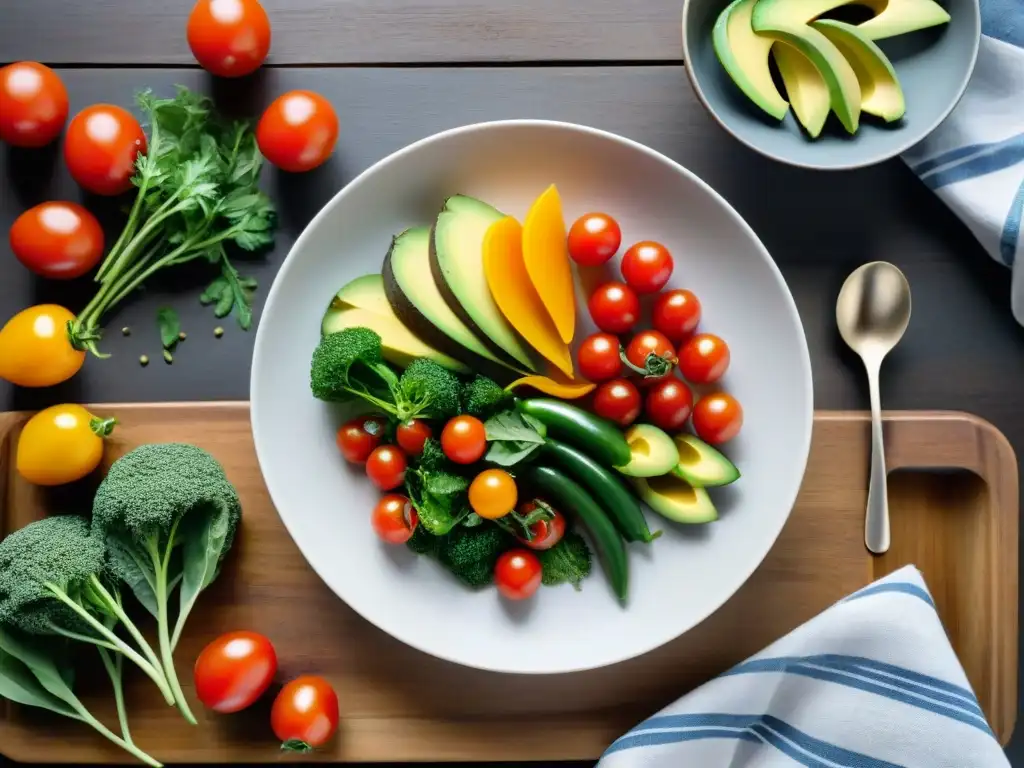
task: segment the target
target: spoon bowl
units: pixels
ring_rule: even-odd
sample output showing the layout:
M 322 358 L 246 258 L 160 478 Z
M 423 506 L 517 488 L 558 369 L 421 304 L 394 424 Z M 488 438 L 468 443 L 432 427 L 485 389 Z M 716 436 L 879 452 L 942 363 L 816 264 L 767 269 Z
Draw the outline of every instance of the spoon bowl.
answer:
M 862 358 L 868 377 L 871 407 L 872 443 L 871 465 L 865 525 L 865 544 L 872 553 L 883 554 L 890 547 L 890 530 L 887 500 L 887 486 L 879 386 L 879 375 L 882 361 L 901 339 L 909 323 L 911 312 L 911 295 L 909 285 L 901 270 L 886 262 L 872 262 L 859 267 L 845 281 L 837 300 L 836 315 L 839 332 L 849 347 Z

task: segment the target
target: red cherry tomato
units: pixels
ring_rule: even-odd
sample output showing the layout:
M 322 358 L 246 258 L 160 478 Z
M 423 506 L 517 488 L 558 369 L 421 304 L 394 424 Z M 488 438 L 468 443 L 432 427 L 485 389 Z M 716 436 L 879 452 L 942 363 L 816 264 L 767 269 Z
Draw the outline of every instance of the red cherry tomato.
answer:
M 484 454 L 486 450 L 486 430 L 483 423 L 477 418 L 466 415 L 462 415 L 449 420 L 442 431 L 441 444 L 444 454 L 452 461 L 461 464 L 471 464 L 479 460 Z
M 382 490 L 391 490 L 399 486 L 404 482 L 407 465 L 406 455 L 399 448 L 389 445 L 382 445 L 373 450 L 366 461 L 366 474 L 375 485 Z
M 137 156 L 146 152 L 147 146 L 146 137 L 137 119 L 124 108 L 107 104 L 98 104 L 83 109 L 71 120 L 65 137 L 64 152 L 65 161 L 74 180 L 85 189 L 100 195 L 117 195 L 129 190 Z
M 616 379 L 599 385 L 595 392 L 593 403 L 594 410 L 599 415 L 624 427 L 633 423 L 640 414 L 641 406 L 641 398 L 638 390 L 633 383 L 625 379 Z
M 69 107 L 67 91 L 59 76 L 51 68 L 36 62 L 22 61 L 0 68 L 0 140 L 18 147 L 40 147 L 50 143 L 58 136 L 66 121 Z
M 542 574 L 540 561 L 531 551 L 520 549 L 506 551 L 499 558 L 495 567 L 495 581 L 498 591 L 506 598 L 512 600 L 524 600 L 535 594 L 541 583 Z
M 644 331 L 634 336 L 627 346 L 625 352 L 626 358 L 632 366 L 648 372 L 644 375 L 643 383 L 649 384 L 663 379 L 672 374 L 672 367 L 676 361 L 676 352 L 674 347 L 665 335 L 657 331 Z
M 531 540 L 527 541 L 524 537 L 518 537 L 521 543 L 533 550 L 546 550 L 551 548 L 563 538 L 566 527 L 565 517 L 559 511 L 552 509 L 554 517 L 549 520 L 541 520 L 534 523 L 530 526 Z M 519 506 L 518 513 L 525 516 L 536 510 L 538 505 L 533 502 L 528 502 Z
M 374 508 L 371 517 L 371 525 L 380 539 L 390 544 L 403 544 L 411 538 L 418 523 L 418 514 L 407 497 L 399 494 L 387 494 L 380 499 Z
M 730 360 L 730 353 L 727 345 L 720 337 L 710 334 L 699 334 L 692 338 L 679 349 L 679 365 L 682 375 L 691 382 L 701 384 L 711 383 L 718 380 L 727 370 Z
M 264 9 L 257 0 L 198 0 L 189 17 L 187 25 L 187 41 L 196 59 L 203 68 L 215 75 L 225 77 L 235 77 L 248 74 L 256 70 L 264 61 L 270 48 L 271 34 L 270 22 Z
M 9 236 L 12 251 L 21 263 L 36 274 L 50 279 L 67 279 L 79 277 L 92 269 L 103 255 L 104 234 L 98 221 L 89 211 L 76 203 L 64 202 L 46 202 L 23 212 L 12 225 Z
M 276 697 L 271 710 L 271 725 L 276 737 L 282 741 L 282 749 L 299 752 L 307 752 L 326 743 L 337 729 L 339 717 L 339 707 L 336 693 L 327 681 L 318 676 L 301 676 L 287 683 Z
M 400 447 L 410 456 L 417 456 L 422 453 L 426 440 L 432 437 L 432 431 L 427 423 L 418 419 L 414 419 L 398 425 L 396 429 L 396 440 Z
M 345 459 L 352 463 L 365 463 L 371 454 L 380 444 L 383 438 L 385 427 L 385 421 L 379 416 L 361 416 L 348 421 L 339 428 L 336 438 L 337 444 Z
M 638 322 L 640 312 L 640 304 L 636 293 L 624 283 L 612 282 L 598 287 L 591 296 L 588 303 L 588 308 L 594 322 L 601 330 L 611 333 L 626 333 Z
M 647 393 L 644 409 L 648 419 L 655 425 L 666 431 L 674 431 L 683 427 L 690 415 L 693 403 L 692 393 L 685 383 L 674 377 L 671 377 L 655 384 Z
M 668 280 L 673 270 L 673 259 L 667 248 L 660 244 L 652 241 L 642 241 L 629 248 L 624 255 L 621 264 L 621 273 L 627 284 L 640 294 L 653 293 L 661 290 Z
M 678 289 L 663 293 L 658 298 L 654 305 L 652 313 L 652 322 L 656 330 L 662 333 L 672 341 L 678 343 L 687 337 L 697 328 L 701 315 L 701 306 L 699 300 L 690 290 Z
M 578 353 L 579 372 L 584 378 L 597 382 L 614 378 L 620 375 L 622 367 L 620 355 L 619 341 L 617 337 L 608 333 L 598 333 L 590 336 L 581 343 Z
M 568 236 L 568 248 L 570 257 L 580 266 L 597 266 L 605 263 L 616 253 L 621 243 L 621 231 L 617 222 L 605 213 L 588 213 L 576 220 L 570 229 Z
M 333 152 L 339 129 L 338 118 L 329 101 L 319 94 L 304 90 L 294 90 L 279 96 L 264 112 L 257 126 L 256 135 L 259 148 L 268 161 L 285 171 L 292 172 L 302 172 L 310 170 L 324 163 Z
M 196 694 L 205 707 L 220 713 L 234 713 L 247 708 L 256 702 L 269 687 L 277 670 L 277 658 L 272 643 L 263 635 L 248 631 L 236 631 L 224 634 L 209 643 L 198 656 L 194 669 L 194 675 Z
M 693 408 L 692 420 L 694 429 L 698 437 L 710 444 L 719 444 L 729 441 L 739 433 L 743 422 L 743 412 L 740 403 L 731 395 L 724 393 L 714 393 L 701 398 Z

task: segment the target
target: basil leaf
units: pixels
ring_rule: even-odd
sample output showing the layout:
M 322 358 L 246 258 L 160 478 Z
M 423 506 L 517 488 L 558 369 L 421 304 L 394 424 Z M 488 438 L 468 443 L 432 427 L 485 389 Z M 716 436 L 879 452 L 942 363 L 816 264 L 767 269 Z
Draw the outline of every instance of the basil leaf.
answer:
M 163 347 L 169 350 L 173 349 L 179 340 L 179 334 L 181 330 L 180 321 L 178 314 L 172 307 L 163 307 L 158 310 L 157 315 L 157 322 Z
M 530 422 L 526 421 L 523 414 L 514 410 L 497 414 L 485 422 L 486 435 L 487 441 L 505 441 L 530 442 L 540 444 L 544 442 L 544 437 L 538 429 Z
M 513 466 L 525 460 L 541 447 L 542 443 L 523 441 L 498 441 L 492 442 L 484 458 L 488 462 L 502 466 Z

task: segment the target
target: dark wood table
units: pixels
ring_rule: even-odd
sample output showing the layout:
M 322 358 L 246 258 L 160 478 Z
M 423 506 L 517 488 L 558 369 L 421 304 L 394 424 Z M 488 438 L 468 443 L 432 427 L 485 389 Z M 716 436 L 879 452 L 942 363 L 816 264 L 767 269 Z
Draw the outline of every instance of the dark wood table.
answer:
M 756 230 L 784 273 L 803 318 L 811 351 L 817 408 L 865 408 L 868 400 L 859 361 L 846 351 L 834 327 L 834 300 L 846 273 L 867 260 L 888 259 L 905 271 L 914 292 L 914 314 L 906 338 L 883 368 L 882 397 L 887 409 L 965 409 L 992 421 L 1024 453 L 1024 332 L 1009 312 L 1009 272 L 992 262 L 961 223 L 898 161 L 848 173 L 815 173 L 779 165 L 750 152 L 719 129 L 694 98 L 680 60 L 678 0 L 264 0 L 275 30 L 269 67 L 242 81 L 215 81 L 194 66 L 183 32 L 190 3 L 153 0 L 0 0 L 0 63 L 33 58 L 60 68 L 74 111 L 100 100 L 130 106 L 135 91 L 146 86 L 167 93 L 176 82 L 211 92 L 229 110 L 256 115 L 275 95 L 293 88 L 315 89 L 330 99 L 340 115 L 342 136 L 328 165 L 300 177 L 266 171 L 264 182 L 280 207 L 281 227 L 274 250 L 250 269 L 260 280 L 259 303 L 292 243 L 318 209 L 340 188 L 375 161 L 419 138 L 460 124 L 511 117 L 551 118 L 592 125 L 646 143 L 693 170 L 727 198 Z M 188 275 L 156 282 L 108 321 L 111 329 L 132 326 L 130 338 L 112 331 L 105 344 L 110 360 L 89 360 L 81 373 L 65 384 L 48 390 L 17 390 L 0 382 L 0 410 L 34 408 L 64 401 L 92 402 L 247 399 L 253 336 L 224 321 L 225 337 L 214 339 L 212 312 L 196 302 L 201 279 Z M 84 195 L 70 179 L 56 148 L 33 152 L 5 149 L 0 155 L 0 229 L 6 230 L 24 208 L 49 199 L 81 200 Z M 5 244 L 0 251 L 0 322 L 34 302 L 54 301 L 78 310 L 88 297 L 89 281 L 61 284 L 36 279 L 14 261 Z M 160 360 L 154 309 L 167 303 L 177 308 L 190 335 L 169 367 Z M 1013 766 L 1024 768 L 1024 727 L 1019 727 L 1008 751 Z M 110 200 L 86 200 L 112 226 L 119 215 Z M 155 360 L 145 369 L 137 364 L 142 352 Z

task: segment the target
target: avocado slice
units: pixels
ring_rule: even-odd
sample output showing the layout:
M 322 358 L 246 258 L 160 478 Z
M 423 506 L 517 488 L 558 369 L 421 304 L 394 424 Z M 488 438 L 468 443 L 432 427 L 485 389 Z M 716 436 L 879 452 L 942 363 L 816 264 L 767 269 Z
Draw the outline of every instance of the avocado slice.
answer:
M 361 276 L 352 280 L 341 288 L 331 302 L 330 309 L 339 310 L 345 308 L 360 308 L 377 314 L 394 315 L 385 293 L 383 278 L 378 272 Z
M 829 90 L 830 106 L 849 133 L 855 133 L 858 127 L 861 108 L 861 90 L 855 72 L 840 50 L 822 33 L 807 24 L 811 19 L 809 6 L 815 6 L 814 2 L 805 3 L 788 0 L 758 0 L 753 10 L 752 25 L 755 32 L 773 37 L 791 45 L 809 59 L 821 75 Z
M 740 478 L 740 471 L 731 461 L 715 448 L 693 435 L 686 433 L 680 433 L 673 438 L 679 453 L 679 462 L 671 473 L 696 487 L 714 487 L 728 485 Z
M 631 427 L 624 435 L 631 452 L 631 459 L 626 465 L 617 467 L 620 473 L 633 477 L 652 477 L 667 474 L 679 463 L 679 453 L 671 437 L 659 428 L 646 424 L 638 424 Z
M 712 522 L 718 518 L 718 514 L 706 490 L 691 485 L 683 479 L 673 475 L 643 479 L 637 478 L 633 482 L 639 496 L 652 510 L 670 520 L 681 523 L 696 524 Z
M 933 0 L 857 0 L 862 4 L 867 6 L 876 12 L 876 17 L 856 26 L 859 32 L 871 40 L 879 40 L 947 23 L 951 20 L 949 13 Z
M 431 235 L 430 252 L 430 266 L 435 281 L 444 299 L 460 320 L 499 356 L 532 372 L 538 372 L 537 364 L 531 359 L 527 346 L 503 315 L 493 298 L 487 283 L 483 260 L 483 240 L 490 225 L 505 217 L 502 213 L 482 201 L 461 194 L 447 199 L 437 218 Z
M 782 120 L 790 106 L 776 88 L 769 69 L 769 54 L 774 41 L 769 37 L 758 35 L 752 30 L 751 19 L 756 0 L 734 0 L 718 17 L 713 30 L 713 47 L 720 62 L 733 81 L 751 101 L 771 116 Z
M 382 350 L 385 360 L 401 368 L 405 368 L 414 360 L 422 358 L 429 359 L 450 370 L 461 373 L 470 373 L 470 368 L 461 362 L 427 345 L 406 328 L 388 307 L 389 315 L 377 314 L 366 309 L 354 307 L 336 308 L 332 306 L 324 316 L 321 329 L 323 335 L 339 332 L 348 328 L 359 327 L 369 328 L 380 335 L 382 342 Z
M 830 93 L 824 79 L 809 59 L 789 44 L 777 40 L 772 50 L 789 99 L 798 120 L 811 138 L 818 138 L 825 124 L 830 110 Z
M 430 346 L 453 357 L 466 357 L 461 353 L 464 349 L 480 358 L 505 365 L 503 361 L 487 348 L 455 314 L 443 299 L 430 271 L 430 228 L 418 227 L 407 230 L 395 238 L 384 262 L 382 272 L 385 294 L 395 314 L 403 324 Z
M 893 122 L 902 118 L 906 110 L 904 95 L 893 66 L 881 49 L 864 34 L 859 27 L 834 20 L 821 19 L 811 25 L 831 40 L 851 64 L 860 85 L 862 97 L 861 108 L 863 112 L 882 118 L 887 122 Z

